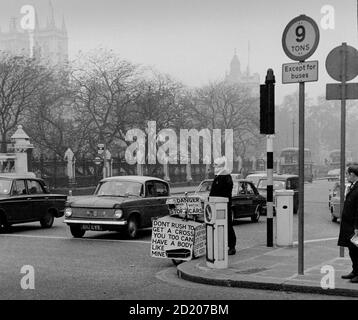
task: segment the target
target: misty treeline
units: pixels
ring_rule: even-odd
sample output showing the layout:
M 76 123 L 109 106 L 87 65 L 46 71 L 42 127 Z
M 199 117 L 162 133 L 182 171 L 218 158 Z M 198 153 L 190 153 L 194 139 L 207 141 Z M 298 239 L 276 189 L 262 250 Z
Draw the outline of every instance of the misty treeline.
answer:
M 67 148 L 71 148 L 77 158 L 92 158 L 97 152 L 97 143 L 104 143 L 114 157 L 124 158 L 126 147 L 133 142 L 124 140 L 128 130 L 138 128 L 146 132 L 148 121 L 156 121 L 157 134 L 161 129 L 174 129 L 179 136 L 179 129 L 221 129 L 223 140 L 225 129 L 234 129 L 234 157 L 240 156 L 247 159 L 253 156 L 265 158 L 266 150 L 265 136 L 259 135 L 259 97 L 253 97 L 246 87 L 221 81 L 212 82 L 198 88 L 190 88 L 168 76 L 145 66 L 135 65 L 109 50 L 98 49 L 88 53 L 81 53 L 65 67 L 59 68 L 47 66 L 21 56 L 0 55 L 0 128 L 1 152 L 6 152 L 7 145 L 18 124 L 22 124 L 34 145 L 34 155 L 52 158 L 56 155 L 62 159 Z M 316 104 L 306 98 L 306 146 L 312 150 L 314 161 L 323 163 L 329 151 L 340 147 L 340 107 L 338 102 L 326 101 L 322 96 Z M 298 146 L 298 93 L 286 96 L 281 105 L 276 105 L 276 133 L 274 143 L 275 155 L 279 157 L 279 150 L 286 147 Z M 355 104 L 348 105 L 347 128 L 347 148 L 358 153 L 358 146 L 355 142 L 358 114 Z
M 314 101 L 306 96 L 305 101 L 305 147 L 310 149 L 314 163 L 323 165 L 329 158 L 329 152 L 333 150 L 341 148 L 341 101 L 327 101 L 324 96 L 320 96 Z M 281 105 L 277 106 L 276 111 L 276 131 L 275 148 L 277 151 L 286 147 L 298 147 L 299 135 L 298 105 L 299 103 L 298 92 L 285 97 Z M 354 162 L 358 160 L 358 144 L 356 144 L 358 123 L 358 104 L 353 100 L 347 100 L 346 133 L 346 150 L 352 152 Z
M 229 85 L 220 81 L 197 88 L 189 88 L 168 76 L 145 66 L 136 65 L 122 58 L 111 50 L 98 49 L 86 54 L 80 53 L 77 58 L 64 68 L 49 67 L 24 57 L 5 55 L 0 56 L 0 120 L 1 152 L 6 152 L 7 142 L 16 129 L 17 124 L 22 124 L 34 145 L 34 155 L 52 158 L 56 155 L 62 159 L 67 148 L 71 148 L 77 158 L 87 157 L 92 158 L 97 152 L 97 143 L 104 143 L 114 157 L 124 157 L 125 148 L 133 142 L 125 141 L 127 131 L 136 128 L 146 131 L 149 121 L 156 121 L 157 134 L 162 129 L 174 129 L 179 134 L 179 129 L 221 129 L 223 140 L 225 129 L 234 129 L 234 148 L 236 155 L 243 155 L 248 150 L 254 150 L 262 138 L 259 134 L 259 107 L 258 97 L 252 99 L 248 90 L 238 85 Z

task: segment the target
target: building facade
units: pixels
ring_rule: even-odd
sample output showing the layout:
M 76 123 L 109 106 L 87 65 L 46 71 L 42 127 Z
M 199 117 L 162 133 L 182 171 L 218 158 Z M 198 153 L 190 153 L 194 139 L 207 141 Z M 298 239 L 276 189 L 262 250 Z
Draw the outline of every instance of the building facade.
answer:
M 243 86 L 248 87 L 253 95 L 259 96 L 260 78 L 258 73 L 251 74 L 249 65 L 247 66 L 246 71 L 242 71 L 240 62 L 236 52 L 236 50 L 230 64 L 230 68 L 229 72 L 225 75 L 225 81 L 232 84 L 239 84 Z
M 60 27 L 56 25 L 54 10 L 50 1 L 49 6 L 49 15 L 45 26 L 41 28 L 37 14 L 35 14 L 35 27 L 34 31 L 30 33 L 25 30 L 21 30 L 20 23 L 20 19 L 13 17 L 11 18 L 8 30 L 4 32 L 0 31 L 0 50 L 15 55 L 21 55 L 38 59 L 41 63 L 60 66 L 66 64 L 68 61 L 68 36 L 64 18 L 62 20 L 62 24 Z

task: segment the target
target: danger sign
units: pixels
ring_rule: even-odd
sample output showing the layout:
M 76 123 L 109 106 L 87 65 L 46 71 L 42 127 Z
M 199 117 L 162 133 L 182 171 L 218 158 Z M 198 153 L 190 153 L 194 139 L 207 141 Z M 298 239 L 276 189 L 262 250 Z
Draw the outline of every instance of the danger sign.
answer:
M 189 260 L 193 257 L 198 257 L 204 255 L 206 251 L 206 233 L 205 224 L 188 220 L 188 221 L 172 217 L 163 217 L 152 220 L 152 223 L 151 256 L 159 258 L 169 258 L 185 260 Z

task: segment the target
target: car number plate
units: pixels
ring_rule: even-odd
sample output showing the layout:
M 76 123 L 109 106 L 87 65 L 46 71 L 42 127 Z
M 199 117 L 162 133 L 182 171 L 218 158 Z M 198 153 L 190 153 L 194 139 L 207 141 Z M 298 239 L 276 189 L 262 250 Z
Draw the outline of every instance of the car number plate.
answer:
M 100 231 L 102 231 L 102 226 L 98 225 L 82 225 L 82 230 Z

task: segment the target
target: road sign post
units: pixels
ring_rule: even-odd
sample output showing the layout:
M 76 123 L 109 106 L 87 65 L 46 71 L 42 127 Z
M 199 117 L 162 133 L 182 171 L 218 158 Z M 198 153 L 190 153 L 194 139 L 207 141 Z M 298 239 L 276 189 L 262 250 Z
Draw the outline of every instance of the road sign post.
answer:
M 300 63 L 289 65 L 283 65 L 283 83 L 299 83 L 299 188 L 298 237 L 298 274 L 304 274 L 304 148 L 305 144 L 304 137 L 304 132 L 305 82 L 318 80 L 318 63 L 304 61 L 314 53 L 318 45 L 320 36 L 318 27 L 315 21 L 305 15 L 300 15 L 289 22 L 283 33 L 282 40 L 283 49 L 287 56 L 293 60 L 298 61 Z M 285 72 L 289 72 L 288 79 L 284 77 Z
M 339 84 L 327 84 L 326 89 L 326 100 L 341 100 L 341 150 L 340 173 L 340 215 L 342 215 L 344 200 L 345 187 L 346 145 L 346 99 L 358 99 L 358 83 L 351 83 L 347 84 L 347 82 L 355 78 L 358 74 L 358 51 L 353 47 L 349 46 L 345 43 L 342 43 L 342 45 L 335 48 L 328 54 L 326 61 L 326 69 L 328 73 L 333 79 L 342 82 Z M 339 256 L 344 258 L 344 247 L 340 247 Z

